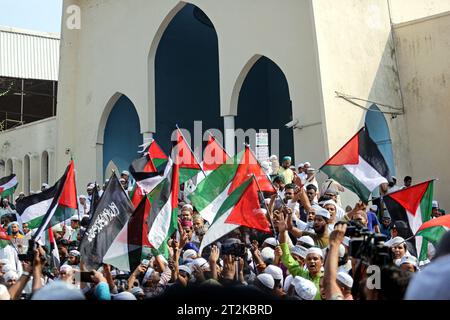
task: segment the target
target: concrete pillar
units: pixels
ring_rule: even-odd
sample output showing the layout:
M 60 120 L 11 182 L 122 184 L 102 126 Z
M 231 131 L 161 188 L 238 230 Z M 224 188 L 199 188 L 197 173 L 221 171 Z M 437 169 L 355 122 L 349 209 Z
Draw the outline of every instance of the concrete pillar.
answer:
M 235 155 L 235 127 L 234 116 L 224 116 L 224 144 L 226 152 L 231 156 L 231 157 Z

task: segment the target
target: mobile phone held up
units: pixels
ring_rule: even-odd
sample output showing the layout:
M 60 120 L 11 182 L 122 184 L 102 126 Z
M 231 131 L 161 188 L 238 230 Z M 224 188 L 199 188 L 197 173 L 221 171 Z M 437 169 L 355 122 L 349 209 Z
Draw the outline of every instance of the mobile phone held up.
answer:
M 80 272 L 80 281 L 83 282 L 88 283 L 92 283 L 93 281 L 91 277 L 93 274 L 94 276 L 94 272 L 90 271 L 92 272 Z

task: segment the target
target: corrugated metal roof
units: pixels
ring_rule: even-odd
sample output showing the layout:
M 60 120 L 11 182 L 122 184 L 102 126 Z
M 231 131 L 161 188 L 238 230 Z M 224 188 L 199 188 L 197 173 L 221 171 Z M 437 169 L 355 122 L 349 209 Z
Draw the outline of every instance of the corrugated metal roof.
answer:
M 0 27 L 0 76 L 7 77 L 58 81 L 60 38 L 55 34 L 43 33 L 13 28 Z

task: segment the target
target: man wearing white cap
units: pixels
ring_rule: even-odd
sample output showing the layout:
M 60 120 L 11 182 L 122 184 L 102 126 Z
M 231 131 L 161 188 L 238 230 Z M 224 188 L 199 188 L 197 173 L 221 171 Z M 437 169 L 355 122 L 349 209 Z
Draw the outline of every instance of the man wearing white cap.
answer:
M 80 219 L 77 213 L 70 218 L 71 225 L 69 226 L 71 227 L 66 227 L 66 231 L 63 237 L 63 239 L 70 241 L 77 241 L 78 239 L 78 235 L 80 227 Z
M 280 246 L 282 250 L 282 254 L 281 261 L 287 268 L 290 274 L 294 276 L 300 276 L 313 282 L 317 288 L 317 292 L 315 296 L 315 300 L 320 300 L 320 280 L 323 275 L 321 269 L 323 262 L 323 253 L 321 249 L 316 247 L 309 248 L 306 254 L 306 262 L 307 270 L 304 270 L 302 266 L 292 257 L 287 241 L 288 236 L 287 225 L 282 214 L 279 216 L 275 217 L 275 225 L 278 229 L 279 235 Z
M 439 205 L 438 201 L 434 200 L 432 202 L 432 211 L 431 215 L 433 218 L 437 218 L 441 216 L 442 216 L 442 214 L 439 210 Z
M 419 266 L 417 258 L 411 255 L 406 255 L 402 257 L 400 261 L 400 268 L 405 271 L 408 271 L 413 273 L 418 271 L 418 266 Z
M 272 174 L 277 174 L 278 170 L 280 166 L 279 164 L 278 157 L 275 155 L 271 155 L 269 159 L 270 160 L 271 170 Z
M 295 289 L 295 294 L 302 300 L 314 300 L 317 295 L 318 290 L 317 288 L 312 281 L 311 281 L 299 276 L 297 276 L 293 279 L 292 284 L 294 285 Z
M 83 216 L 89 213 L 90 207 L 90 205 L 88 201 L 87 202 L 87 198 L 85 195 L 81 195 L 77 198 L 79 198 L 79 209 L 78 209 L 80 216 Z
M 314 233 L 305 231 L 302 231 L 291 224 L 288 217 L 288 222 L 287 226 L 289 231 L 294 237 L 299 238 L 305 235 L 310 236 L 314 241 L 315 245 L 322 249 L 328 246 L 328 241 L 329 233 L 327 225 L 330 218 L 330 213 L 326 210 L 318 206 L 312 206 L 312 210 L 316 211 L 315 212 L 314 221 L 313 225 Z
M 283 177 L 284 183 L 289 184 L 293 181 L 295 173 L 290 169 L 292 158 L 289 156 L 285 156 L 282 160 L 282 166 L 278 169 L 277 174 Z

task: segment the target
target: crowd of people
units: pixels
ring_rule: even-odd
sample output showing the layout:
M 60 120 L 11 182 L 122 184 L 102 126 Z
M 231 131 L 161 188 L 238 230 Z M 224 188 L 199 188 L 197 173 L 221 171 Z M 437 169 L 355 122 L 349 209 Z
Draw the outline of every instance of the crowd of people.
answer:
M 262 163 L 262 167 L 277 189 L 277 194 L 265 194 L 261 205 L 271 223 L 273 236 L 243 227 L 236 229 L 203 250 L 199 251 L 202 240 L 208 229 L 208 224 L 189 201 L 186 192 L 180 192 L 178 232 L 168 242 L 168 258 L 161 254 L 146 256 L 134 271 L 126 272 L 106 263 L 96 270 L 87 270 L 79 251 L 80 242 L 92 216 L 91 206 L 96 187 L 100 197 L 107 183 L 102 187 L 91 183 L 87 186 L 86 195 L 79 195 L 79 212 L 67 221 L 52 228 L 60 260 L 56 262 L 51 247 L 44 245 L 34 248 L 32 256 L 27 256 L 29 240 L 33 233 L 26 222 L 21 224 L 13 204 L 3 198 L 0 210 L 1 224 L 10 237 L 10 242 L 0 248 L 0 300 L 32 299 L 37 300 L 138 300 L 169 296 L 190 288 L 248 290 L 273 299 L 300 300 L 346 300 L 424 298 L 450 299 L 449 292 L 443 289 L 449 282 L 435 280 L 435 269 L 450 259 L 450 236 L 446 235 L 437 249 L 430 245 L 428 261 L 421 265 L 403 235 L 407 226 L 404 221 L 392 221 L 388 210 L 360 202 L 344 208 L 340 196 L 346 190 L 334 180 L 328 179 L 319 186 L 315 175 L 316 171 L 307 161 L 296 168 L 291 165 L 291 157 L 284 157 L 280 165 L 276 156 L 272 156 L 269 161 Z M 359 241 L 358 234 L 362 229 L 385 235 L 384 241 L 367 243 Z M 380 286 L 368 287 L 368 268 L 374 265 L 380 269 Z M 411 185 L 412 177 L 405 177 L 404 186 L 398 187 L 395 180 L 380 193 L 392 192 Z M 119 178 L 124 190 L 131 191 L 130 174 L 125 170 Z M 446 214 L 433 200 L 433 218 Z M 432 277 L 435 287 L 427 293 L 422 288 L 430 286 L 425 277 Z M 370 245 L 370 250 L 361 252 L 362 245 Z M 43 183 L 42 191 L 50 187 Z M 26 196 L 21 193 L 17 200 Z

